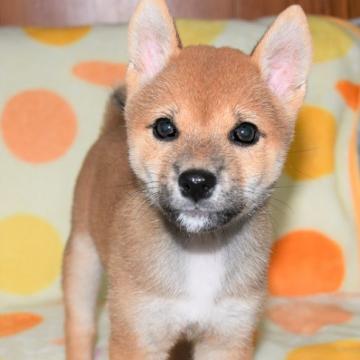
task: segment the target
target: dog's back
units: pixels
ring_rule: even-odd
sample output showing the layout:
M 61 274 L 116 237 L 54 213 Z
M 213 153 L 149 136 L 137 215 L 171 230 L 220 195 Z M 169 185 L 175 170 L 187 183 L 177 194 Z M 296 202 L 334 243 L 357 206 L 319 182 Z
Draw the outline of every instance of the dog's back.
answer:
M 113 93 L 108 102 L 105 114 L 103 125 L 98 139 L 90 149 L 85 159 L 77 180 L 74 195 L 71 236 L 69 242 L 74 237 L 87 235 L 93 238 L 101 249 L 101 254 L 105 259 L 107 256 L 107 243 L 110 218 L 113 214 L 117 203 L 121 200 L 121 196 L 128 191 L 133 191 L 134 185 L 134 177 L 129 167 L 127 159 L 126 131 L 124 117 L 124 110 L 126 95 L 124 86 L 121 86 Z

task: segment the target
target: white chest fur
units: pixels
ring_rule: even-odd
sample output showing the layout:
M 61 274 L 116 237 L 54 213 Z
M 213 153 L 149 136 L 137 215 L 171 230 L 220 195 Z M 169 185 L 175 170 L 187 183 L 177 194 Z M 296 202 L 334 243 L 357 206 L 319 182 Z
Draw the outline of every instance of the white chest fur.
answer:
M 136 319 L 136 325 L 144 336 L 143 341 L 148 345 L 165 338 L 183 334 L 190 330 L 192 334 L 213 329 L 224 334 L 233 334 L 237 332 L 241 333 L 238 329 L 245 329 L 253 323 L 258 305 L 258 301 L 254 299 L 234 298 L 224 298 L 223 290 L 226 285 L 226 259 L 224 250 L 212 252 L 187 252 L 184 259 L 184 281 L 178 285 L 181 295 L 175 298 L 147 297 L 139 304 Z
M 215 252 L 191 252 L 186 255 L 185 266 L 185 282 L 183 288 L 184 297 L 180 298 L 176 306 L 176 310 L 182 313 L 185 319 L 191 322 L 200 322 L 207 321 L 213 312 L 215 304 L 215 300 L 222 288 L 225 272 L 225 266 L 223 253 L 219 251 Z

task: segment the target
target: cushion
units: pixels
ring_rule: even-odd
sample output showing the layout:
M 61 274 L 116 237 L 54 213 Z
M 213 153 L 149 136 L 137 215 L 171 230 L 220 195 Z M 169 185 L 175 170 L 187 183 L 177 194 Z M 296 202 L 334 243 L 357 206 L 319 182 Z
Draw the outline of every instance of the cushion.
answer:
M 0 353 L 1 360 L 33 358 L 40 359 L 61 359 L 63 355 L 60 278 L 62 253 L 69 231 L 73 186 L 86 151 L 98 135 L 106 101 L 113 88 L 124 78 L 127 60 L 127 25 L 61 29 L 11 28 L 0 29 L 0 274 Z M 296 134 L 282 175 L 271 203 L 274 232 L 274 247 L 270 270 L 269 289 L 274 298 L 270 303 L 266 321 L 258 337 L 257 359 L 284 359 L 292 360 L 305 359 L 309 351 L 319 355 L 316 359 L 341 359 L 332 353 L 351 354 L 345 359 L 360 358 L 359 334 L 354 332 L 360 325 L 360 309 L 353 294 L 360 291 L 360 185 L 357 152 L 357 134 L 360 104 L 360 31 L 348 23 L 334 18 L 309 17 L 314 46 L 314 62 L 310 76 L 308 92 L 296 124 Z M 235 47 L 249 53 L 273 19 L 265 18 L 256 22 L 179 20 L 177 24 L 184 45 L 200 43 Z M 103 359 L 106 335 L 105 329 L 101 334 L 97 357 Z M 103 315 L 102 329 L 106 328 L 106 316 Z M 311 296 L 305 302 L 300 296 Z

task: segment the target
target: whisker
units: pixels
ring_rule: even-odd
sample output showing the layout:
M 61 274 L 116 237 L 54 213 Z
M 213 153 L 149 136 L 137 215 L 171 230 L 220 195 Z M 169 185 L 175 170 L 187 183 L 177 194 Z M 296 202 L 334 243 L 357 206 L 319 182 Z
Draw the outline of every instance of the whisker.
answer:
M 284 201 L 277 198 L 273 196 L 272 196 L 270 201 L 271 203 L 271 199 L 272 200 L 276 201 L 284 206 L 289 210 L 293 212 L 294 212 L 294 211 L 289 204 Z

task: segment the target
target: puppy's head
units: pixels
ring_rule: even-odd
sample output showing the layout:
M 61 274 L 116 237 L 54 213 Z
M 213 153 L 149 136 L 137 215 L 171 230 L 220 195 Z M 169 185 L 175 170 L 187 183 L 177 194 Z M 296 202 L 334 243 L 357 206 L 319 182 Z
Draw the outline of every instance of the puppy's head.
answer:
M 300 7 L 293 6 L 284 11 L 269 29 L 250 56 L 234 49 L 199 46 L 182 48 L 174 23 L 163 0 L 142 0 L 131 21 L 129 31 L 129 48 L 130 60 L 127 76 L 128 101 L 125 109 L 128 134 L 130 163 L 135 173 L 143 183 L 148 197 L 153 204 L 159 207 L 170 220 L 188 232 L 198 232 L 216 229 L 237 218 L 251 214 L 263 205 L 280 173 L 292 137 L 296 115 L 303 100 L 307 76 L 311 59 L 310 37 L 306 19 Z

